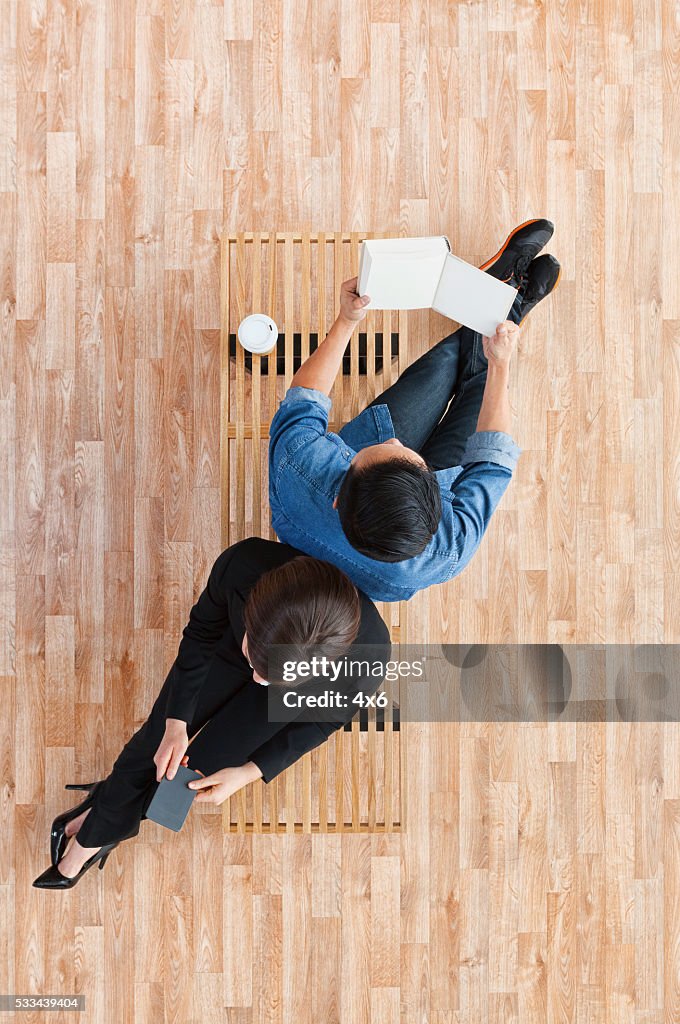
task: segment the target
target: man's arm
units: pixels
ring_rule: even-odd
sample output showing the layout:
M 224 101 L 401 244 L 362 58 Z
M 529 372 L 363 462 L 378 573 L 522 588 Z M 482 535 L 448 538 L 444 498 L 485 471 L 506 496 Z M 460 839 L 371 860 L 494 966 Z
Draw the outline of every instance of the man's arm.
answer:
M 477 424 L 476 432 L 485 431 L 500 431 L 510 435 L 512 431 L 512 417 L 509 399 L 509 364 L 500 364 L 490 361 L 488 368 L 484 393 Z
M 468 437 L 461 460 L 463 470 L 456 478 L 452 486 L 451 504 L 453 535 L 457 572 L 462 570 L 478 546 L 491 518 L 508 485 L 521 451 L 511 437 L 512 421 L 508 390 L 510 359 L 516 349 L 519 332 L 518 326 L 509 321 L 499 324 L 495 336 L 483 338 L 484 352 L 488 361 L 486 384 L 475 433 Z
M 509 377 L 510 359 L 516 350 L 520 327 L 510 321 L 499 324 L 494 338 L 483 337 L 484 352 L 488 362 L 487 378 L 476 429 L 478 431 L 499 431 L 510 435 L 512 430 L 512 418 L 509 400 Z
M 358 297 L 356 293 L 357 277 L 342 283 L 340 301 L 340 311 L 325 339 L 300 367 L 293 377 L 290 387 L 299 386 L 317 390 L 329 396 L 341 364 L 344 353 L 354 328 L 366 315 L 365 305 L 371 300 L 368 296 Z

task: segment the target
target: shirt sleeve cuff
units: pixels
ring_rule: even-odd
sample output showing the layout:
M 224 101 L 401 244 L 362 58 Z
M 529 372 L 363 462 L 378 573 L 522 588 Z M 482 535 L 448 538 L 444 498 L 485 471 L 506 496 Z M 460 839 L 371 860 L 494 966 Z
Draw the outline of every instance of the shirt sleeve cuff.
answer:
M 463 466 L 477 462 L 491 462 L 505 467 L 511 470 L 515 469 L 521 450 L 515 443 L 509 434 L 499 431 L 479 431 L 472 434 L 467 440 L 461 462 Z
M 330 396 L 317 389 L 300 386 L 293 386 L 288 388 L 283 400 L 285 402 L 291 404 L 296 401 L 313 401 L 320 405 L 326 413 L 330 413 L 332 402 Z

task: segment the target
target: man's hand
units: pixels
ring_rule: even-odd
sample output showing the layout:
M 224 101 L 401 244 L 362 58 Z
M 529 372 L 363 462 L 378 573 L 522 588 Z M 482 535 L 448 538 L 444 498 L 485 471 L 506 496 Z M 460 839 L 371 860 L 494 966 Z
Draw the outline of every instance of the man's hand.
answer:
M 165 732 L 153 760 L 157 768 L 157 781 L 160 782 L 166 772 L 168 779 L 172 779 L 183 758 L 189 743 L 187 728 L 187 723 L 183 720 L 167 718 Z
M 371 301 L 368 296 L 358 297 L 355 292 L 357 276 L 341 284 L 340 311 L 325 339 L 317 348 L 302 364 L 292 378 L 291 387 L 298 386 L 318 390 L 329 396 L 342 363 L 342 358 L 355 327 L 366 315 L 365 306 Z
M 191 781 L 188 785 L 190 789 L 199 790 L 195 800 L 219 805 L 245 785 L 261 777 L 261 771 L 252 761 L 240 766 L 224 768 L 213 774 L 204 778 Z
M 512 322 L 507 320 L 498 325 L 495 335 L 491 338 L 483 335 L 483 351 L 490 365 L 494 363 L 500 366 L 509 366 L 512 355 L 516 352 L 519 335 L 519 326 Z
M 370 297 L 366 296 L 358 297 L 356 291 L 358 277 L 355 277 L 342 283 L 340 298 L 340 309 L 339 318 L 353 325 L 365 318 L 367 312 L 364 307 L 370 302 Z

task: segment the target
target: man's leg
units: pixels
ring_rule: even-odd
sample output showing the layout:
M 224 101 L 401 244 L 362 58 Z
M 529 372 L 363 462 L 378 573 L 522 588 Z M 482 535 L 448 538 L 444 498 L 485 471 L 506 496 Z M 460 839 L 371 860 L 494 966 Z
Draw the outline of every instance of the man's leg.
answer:
M 394 427 L 396 437 L 407 447 L 419 451 L 438 423 L 451 400 L 458 372 L 460 345 L 465 333 L 472 333 L 466 328 L 461 328 L 443 339 L 406 368 L 397 381 L 374 399 L 366 408 L 384 403 L 388 406 Z
M 396 435 L 404 444 L 425 456 L 424 448 L 431 436 L 439 432 L 438 425 L 454 393 L 454 383 L 465 384 L 466 400 L 457 405 L 457 413 L 471 421 L 478 388 L 471 380 L 474 375 L 469 360 L 467 366 L 461 365 L 463 350 L 467 347 L 469 356 L 474 344 L 474 333 L 466 328 L 462 328 L 446 338 L 409 367 L 394 384 L 368 405 L 386 404 L 389 408 Z M 497 253 L 479 268 L 499 279 L 518 285 L 523 278 L 526 270 L 553 234 L 554 225 L 542 217 L 523 222 L 511 232 Z M 438 458 L 442 453 L 432 437 L 432 444 L 428 444 L 429 451 Z M 460 420 L 460 430 L 465 430 L 464 420 Z M 446 458 L 445 466 L 456 465 Z M 449 431 L 451 423 L 447 423 L 442 429 Z M 482 367 L 475 363 L 477 373 Z
M 463 437 L 464 431 L 474 432 L 476 425 L 475 404 L 478 412 L 483 392 L 483 379 L 474 384 L 473 376 L 485 369 L 485 362 L 480 362 L 481 343 L 475 346 L 475 333 L 464 327 L 445 338 L 407 368 L 394 385 L 373 400 L 368 407 L 385 403 L 389 408 L 396 436 L 407 446 L 418 451 L 438 469 L 458 464 L 450 458 L 460 457 L 468 434 Z M 555 226 L 549 221 L 541 218 L 526 221 L 512 231 L 499 251 L 480 268 L 492 276 L 520 285 L 525 278 L 526 270 L 552 235 Z M 461 388 L 455 408 L 457 424 L 453 428 L 450 416 L 444 415 L 452 396 Z M 445 443 L 453 444 L 452 456 L 445 453 Z M 550 291 L 554 282 L 544 292 Z
M 421 455 L 435 471 L 459 465 L 468 437 L 475 432 L 485 388 L 488 366 L 483 350 L 482 335 L 468 330 L 461 341 L 459 363 L 459 370 L 454 397 L 444 415 L 420 450 Z M 518 293 L 507 319 L 517 322 L 523 298 Z

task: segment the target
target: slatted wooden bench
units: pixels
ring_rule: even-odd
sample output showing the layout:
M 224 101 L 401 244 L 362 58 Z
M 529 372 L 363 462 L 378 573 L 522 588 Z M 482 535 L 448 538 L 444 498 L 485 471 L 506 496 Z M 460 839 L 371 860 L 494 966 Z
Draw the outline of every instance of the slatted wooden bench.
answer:
M 298 365 L 326 335 L 337 313 L 341 282 L 357 273 L 360 240 L 380 234 L 243 232 L 223 235 L 221 246 L 221 476 L 223 548 L 252 534 L 274 539 L 268 506 L 267 453 L 269 423 Z M 402 772 L 398 716 L 399 692 L 386 686 L 391 703 L 384 715 L 369 709 L 267 785 L 257 781 L 223 805 L 225 825 L 238 832 L 392 832 L 401 830 Z M 404 312 L 371 310 L 351 339 L 349 361 L 333 387 L 330 429 L 337 430 L 391 383 L 407 364 L 407 318 Z M 248 356 L 236 341 L 237 324 L 251 312 L 264 312 L 276 321 L 280 335 L 279 351 L 267 356 Z M 406 603 L 377 605 L 395 642 L 406 640 Z

